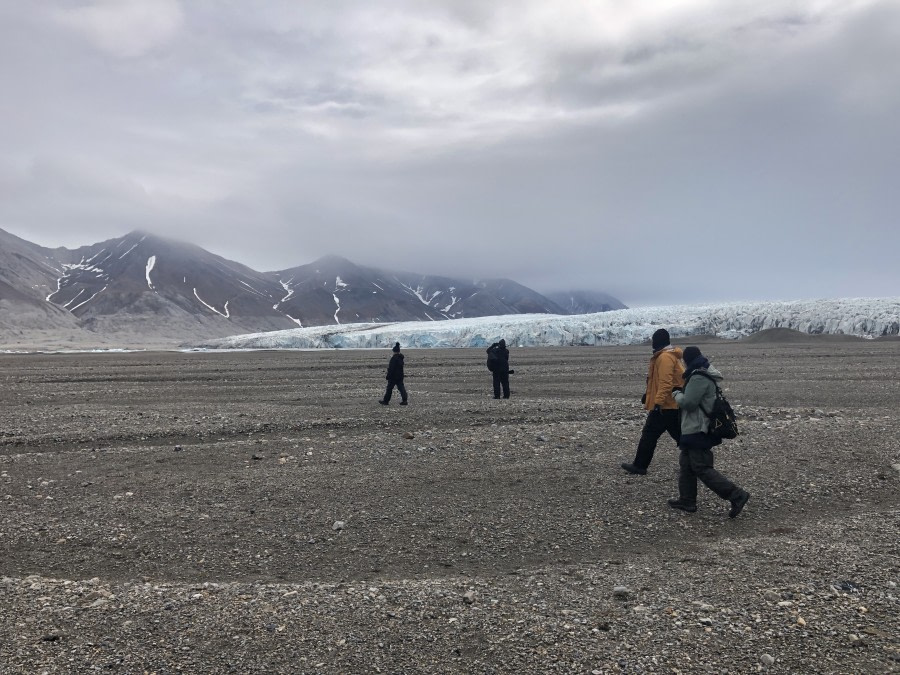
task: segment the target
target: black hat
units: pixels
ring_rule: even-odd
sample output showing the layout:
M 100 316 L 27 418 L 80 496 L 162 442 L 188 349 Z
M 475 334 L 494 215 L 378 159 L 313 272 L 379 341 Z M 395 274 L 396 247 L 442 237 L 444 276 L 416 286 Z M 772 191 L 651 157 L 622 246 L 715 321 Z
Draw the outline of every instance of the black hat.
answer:
M 702 355 L 698 347 L 694 346 L 690 346 L 685 348 L 683 352 L 683 359 L 686 364 L 690 364 Z
M 652 334 L 652 345 L 653 351 L 656 351 L 670 345 L 670 336 L 667 330 L 663 329 L 659 329 Z
M 400 352 L 400 343 L 398 342 L 396 342 L 392 349 L 393 352 L 398 353 Z

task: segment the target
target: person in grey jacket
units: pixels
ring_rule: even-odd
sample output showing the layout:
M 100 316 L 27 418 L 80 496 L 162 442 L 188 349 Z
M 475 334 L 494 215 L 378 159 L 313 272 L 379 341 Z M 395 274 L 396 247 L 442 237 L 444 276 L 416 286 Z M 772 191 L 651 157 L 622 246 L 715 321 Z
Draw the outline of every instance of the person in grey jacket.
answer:
M 722 375 L 694 345 L 684 349 L 683 356 L 686 367 L 683 390 L 678 388 L 672 391 L 680 410 L 681 434 L 679 445 L 681 451 L 679 461 L 679 497 L 668 502 L 671 507 L 691 513 L 697 511 L 697 479 L 701 481 L 721 498 L 731 502 L 729 517 L 734 518 L 739 514 L 749 500 L 750 494 L 737 486 L 722 474 L 713 468 L 714 462 L 712 447 L 722 442 L 708 434 L 709 420 L 705 411 L 711 412 L 716 398 L 716 387 L 723 379 Z

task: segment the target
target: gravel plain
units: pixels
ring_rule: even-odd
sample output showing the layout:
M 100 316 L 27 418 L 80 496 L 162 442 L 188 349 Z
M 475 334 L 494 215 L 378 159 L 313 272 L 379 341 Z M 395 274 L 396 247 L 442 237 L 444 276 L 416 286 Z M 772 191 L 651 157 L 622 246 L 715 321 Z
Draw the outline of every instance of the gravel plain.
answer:
M 740 415 L 742 436 L 716 450 L 717 467 L 753 495 L 743 514 L 729 521 L 727 505 L 701 486 L 698 513 L 673 512 L 665 502 L 676 493 L 677 449 L 664 436 L 648 476 L 627 476 L 618 464 L 631 460 L 644 417 L 640 402 L 649 351 L 647 347 L 511 349 L 513 398 L 493 401 L 482 350 L 410 350 L 405 353 L 410 406 L 379 407 L 389 351 L 0 355 L 0 673 L 312 673 L 316 672 L 453 673 L 900 673 L 900 342 L 807 338 L 796 343 L 762 338 L 740 342 L 707 341 L 700 346 L 726 376 L 726 392 Z

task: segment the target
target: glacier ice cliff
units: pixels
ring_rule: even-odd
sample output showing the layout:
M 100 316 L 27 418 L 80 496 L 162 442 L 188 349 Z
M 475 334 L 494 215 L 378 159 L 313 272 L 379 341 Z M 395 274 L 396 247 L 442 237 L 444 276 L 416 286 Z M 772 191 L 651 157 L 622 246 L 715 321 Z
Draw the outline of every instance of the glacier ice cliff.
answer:
M 900 334 L 900 298 L 855 298 L 845 299 L 713 304 L 633 308 L 593 314 L 563 316 L 542 314 L 511 315 L 427 322 L 369 323 L 322 326 L 238 335 L 204 342 L 193 347 L 212 349 L 386 348 L 398 341 L 405 347 L 422 348 L 485 347 L 503 336 L 509 344 L 522 347 L 535 346 L 623 345 L 643 343 L 659 327 L 666 327 L 672 336 L 709 335 L 735 339 L 769 328 L 788 328 L 810 334 L 841 334 L 871 337 Z

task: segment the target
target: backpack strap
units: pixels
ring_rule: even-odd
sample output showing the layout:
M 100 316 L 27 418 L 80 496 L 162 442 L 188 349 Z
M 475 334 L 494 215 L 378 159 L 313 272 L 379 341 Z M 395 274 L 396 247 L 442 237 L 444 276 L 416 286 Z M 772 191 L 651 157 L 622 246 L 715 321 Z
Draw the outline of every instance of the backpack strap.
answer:
M 716 392 L 716 397 L 720 397 L 722 395 L 721 390 L 718 385 L 715 379 L 710 375 L 708 373 L 697 370 L 693 370 L 688 376 L 688 380 L 695 375 L 699 375 L 709 380 L 714 384 Z M 704 413 L 709 420 L 713 420 L 711 413 L 706 411 L 707 410 L 698 404 L 699 409 Z

